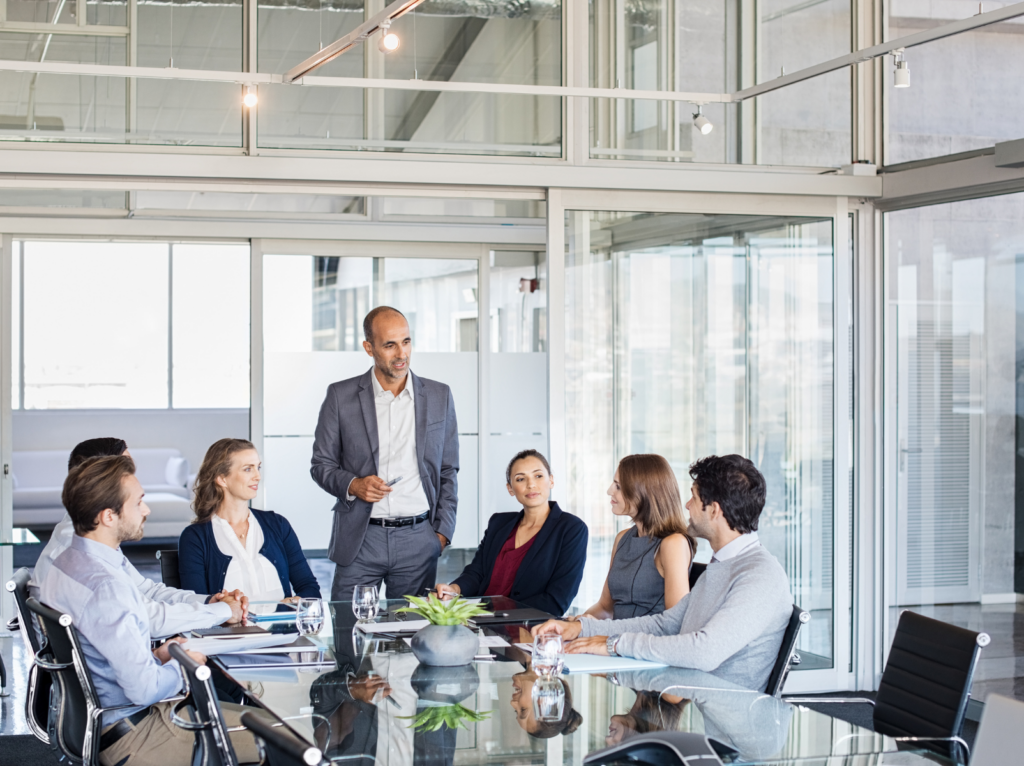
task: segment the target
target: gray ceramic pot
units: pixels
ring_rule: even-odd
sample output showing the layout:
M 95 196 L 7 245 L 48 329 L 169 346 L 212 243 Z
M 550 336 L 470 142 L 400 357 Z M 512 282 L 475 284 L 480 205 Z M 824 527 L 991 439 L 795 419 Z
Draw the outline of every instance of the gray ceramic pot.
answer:
M 462 702 L 479 688 L 479 674 L 472 664 L 459 667 L 435 667 L 419 664 L 412 673 L 411 684 L 420 700 L 444 704 L 453 704 Z
M 412 651 L 421 664 L 442 667 L 462 666 L 471 663 L 479 648 L 479 636 L 465 626 L 447 626 L 429 625 L 416 633 L 411 642 Z

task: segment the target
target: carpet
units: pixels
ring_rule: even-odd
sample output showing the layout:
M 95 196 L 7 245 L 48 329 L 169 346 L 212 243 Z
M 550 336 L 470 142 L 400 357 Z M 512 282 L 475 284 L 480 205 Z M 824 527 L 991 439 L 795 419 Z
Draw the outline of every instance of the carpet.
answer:
M 0 738 L 0 766 L 58 766 L 60 759 L 58 752 L 50 749 L 50 746 L 41 742 L 32 735 L 12 735 Z

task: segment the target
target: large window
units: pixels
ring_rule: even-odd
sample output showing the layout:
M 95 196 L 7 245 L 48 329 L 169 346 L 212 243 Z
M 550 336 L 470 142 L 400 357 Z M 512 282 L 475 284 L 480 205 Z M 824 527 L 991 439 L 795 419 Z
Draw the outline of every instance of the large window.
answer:
M 588 523 L 592 548 L 579 603 L 597 601 L 608 568 L 611 542 L 623 521 L 611 513 L 605 493 L 620 458 L 633 453 L 658 453 L 671 463 L 685 496 L 689 489 L 688 465 L 704 455 L 738 453 L 749 457 L 766 477 L 768 493 L 759 528 L 760 539 L 785 567 L 796 602 L 813 614 L 811 624 L 800 633 L 804 669 L 833 666 L 834 406 L 834 311 L 832 219 L 567 211 L 566 218 L 566 428 L 570 508 Z M 696 557 L 706 562 L 711 555 L 703 541 Z
M 249 249 L 247 245 L 199 245 L 158 242 L 23 242 L 15 242 L 19 335 L 15 343 L 15 409 L 67 409 L 248 408 L 249 404 Z

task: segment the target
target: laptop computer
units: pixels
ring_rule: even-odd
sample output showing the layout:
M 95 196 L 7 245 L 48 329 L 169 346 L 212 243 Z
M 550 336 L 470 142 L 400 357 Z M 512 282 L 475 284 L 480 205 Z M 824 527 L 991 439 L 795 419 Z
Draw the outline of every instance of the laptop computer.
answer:
M 1024 702 L 991 693 L 987 698 L 974 745 L 973 756 L 970 760 L 970 766 L 1007 766 L 1018 761 L 1024 751 Z

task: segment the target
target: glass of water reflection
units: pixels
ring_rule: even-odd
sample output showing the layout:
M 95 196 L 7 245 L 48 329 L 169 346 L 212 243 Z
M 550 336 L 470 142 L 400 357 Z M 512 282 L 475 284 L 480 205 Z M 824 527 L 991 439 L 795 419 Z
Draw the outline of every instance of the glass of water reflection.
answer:
M 556 676 L 538 676 L 531 692 L 532 705 L 535 718 L 538 722 L 556 722 L 561 720 L 564 712 L 565 698 L 565 688 L 561 679 Z
M 360 622 L 369 621 L 375 619 L 378 613 L 379 605 L 379 598 L 377 586 L 355 586 L 353 590 L 352 610 L 354 614 Z
M 534 640 L 532 662 L 533 669 L 539 676 L 557 676 L 561 674 L 564 664 L 564 649 L 562 635 L 550 633 L 536 636 Z
M 322 600 L 318 598 L 302 598 L 298 602 L 296 610 L 296 625 L 300 635 L 305 636 L 319 634 L 324 624 L 324 612 Z

